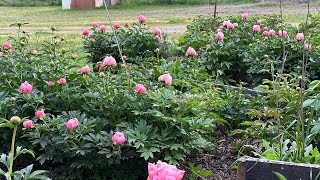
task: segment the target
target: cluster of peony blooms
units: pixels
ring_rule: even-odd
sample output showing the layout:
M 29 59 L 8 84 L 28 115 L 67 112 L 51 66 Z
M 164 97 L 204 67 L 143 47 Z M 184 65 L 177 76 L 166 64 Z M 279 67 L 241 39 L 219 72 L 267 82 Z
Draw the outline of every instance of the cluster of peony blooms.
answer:
M 190 47 L 189 47 L 186 52 L 187 57 L 188 56 L 192 56 L 193 57 L 197 55 L 197 53 L 194 48 Z
M 164 162 L 159 161 L 155 164 L 151 163 L 148 164 L 148 180 L 182 180 L 182 179 L 184 175 L 185 171 L 180 170 L 175 167 L 176 166 L 168 165 L 168 164 Z
M 159 43 L 161 39 L 161 30 L 157 27 L 155 28 L 154 28 L 153 32 L 155 36 L 154 39 L 156 39 Z

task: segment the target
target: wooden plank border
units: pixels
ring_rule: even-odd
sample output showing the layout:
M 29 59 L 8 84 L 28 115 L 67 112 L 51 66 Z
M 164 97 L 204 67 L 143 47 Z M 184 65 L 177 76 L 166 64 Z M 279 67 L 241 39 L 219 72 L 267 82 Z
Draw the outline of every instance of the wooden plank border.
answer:
M 238 160 L 237 180 L 279 180 L 273 172 L 277 172 L 285 176 L 289 180 L 320 180 L 320 165 L 314 164 L 295 163 L 289 162 L 271 160 L 261 159 L 244 156 Z

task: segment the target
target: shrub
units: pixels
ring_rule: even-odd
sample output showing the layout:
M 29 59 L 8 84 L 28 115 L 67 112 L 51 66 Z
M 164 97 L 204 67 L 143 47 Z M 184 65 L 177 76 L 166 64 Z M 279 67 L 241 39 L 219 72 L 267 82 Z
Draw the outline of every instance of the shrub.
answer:
M 102 60 L 105 56 L 109 55 L 114 57 L 119 61 L 121 59 L 117 44 L 117 40 L 118 40 L 120 47 L 125 58 L 127 62 L 135 63 L 140 64 L 139 59 L 143 60 L 143 58 L 152 57 L 166 57 L 168 49 L 167 48 L 166 35 L 157 36 L 147 28 L 145 24 L 132 23 L 132 24 L 125 25 L 121 28 L 114 28 L 117 35 L 117 39 L 116 40 L 115 36 L 113 32 L 100 31 L 101 27 L 100 28 L 96 27 L 91 28 L 91 34 L 84 36 L 84 51 L 89 53 L 89 58 L 92 63 L 96 63 Z M 159 40 L 156 39 L 159 38 Z

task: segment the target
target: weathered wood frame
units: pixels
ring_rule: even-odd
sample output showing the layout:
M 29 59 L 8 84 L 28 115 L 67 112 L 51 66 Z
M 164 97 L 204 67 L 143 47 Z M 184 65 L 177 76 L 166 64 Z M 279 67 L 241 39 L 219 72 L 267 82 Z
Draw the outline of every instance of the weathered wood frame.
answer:
M 244 156 L 238 160 L 237 180 L 279 180 L 274 172 L 280 173 L 288 179 L 286 180 L 320 180 L 320 165 L 312 164 L 296 163 L 279 161 L 262 159 L 255 158 Z

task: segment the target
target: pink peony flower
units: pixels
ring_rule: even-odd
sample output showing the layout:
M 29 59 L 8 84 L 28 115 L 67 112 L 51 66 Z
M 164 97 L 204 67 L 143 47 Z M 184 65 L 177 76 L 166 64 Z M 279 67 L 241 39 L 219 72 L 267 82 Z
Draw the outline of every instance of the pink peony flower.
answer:
M 68 122 L 67 120 L 66 127 L 69 129 L 74 129 L 78 127 L 79 126 L 79 122 L 77 118 L 74 118 L 70 119 Z
M 231 23 L 227 23 L 226 26 L 229 30 L 230 29 L 234 28 L 233 24 Z
M 244 13 L 241 15 L 242 19 L 247 19 L 249 17 L 248 13 Z
M 97 22 L 93 22 L 92 25 L 95 29 L 96 28 L 100 26 L 99 25 Z
M 32 86 L 26 81 L 20 85 L 20 89 L 19 87 L 21 93 L 26 94 L 30 93 L 32 90 Z
M 276 35 L 276 30 L 275 32 L 272 28 L 271 30 L 269 30 L 268 34 L 270 35 L 268 36 L 272 36 Z
M 31 54 L 33 55 L 37 55 L 38 53 L 38 51 L 36 50 L 31 50 Z
M 286 37 L 287 35 L 287 31 L 283 30 L 284 31 L 280 30 L 279 29 L 278 35 L 281 37 Z
M 138 21 L 141 23 L 145 23 L 147 19 L 145 16 L 141 15 L 138 17 Z
M 118 23 L 114 23 L 113 26 L 113 28 L 117 28 L 115 29 L 121 28 L 120 24 Z
M 33 126 L 33 121 L 29 120 L 23 122 L 23 127 L 25 128 L 29 128 Z
M 302 33 L 297 33 L 296 38 L 297 41 L 301 41 L 304 40 L 304 34 Z
M 19 124 L 21 122 L 21 118 L 17 116 L 13 116 L 12 118 L 11 116 L 10 122 L 14 124 Z
M 268 27 L 264 27 L 263 29 L 264 31 L 268 31 L 269 30 Z
M 144 85 L 142 84 L 136 84 L 135 89 L 137 93 L 139 93 L 144 94 L 146 91 L 146 89 Z
M 185 172 L 176 168 L 175 166 L 169 165 L 168 164 L 164 162 L 159 161 L 155 164 L 151 163 L 148 164 L 148 179 L 151 180 L 182 180 L 183 177 Z
M 103 32 L 107 31 L 106 30 L 106 26 L 105 25 L 101 25 L 103 26 L 100 26 L 99 30 Z
M 44 118 L 46 115 L 43 109 L 39 110 L 35 112 L 35 117 L 36 117 L 40 119 Z
M 172 77 L 168 74 L 164 74 L 160 76 L 159 75 L 158 81 L 160 82 L 164 81 L 166 86 L 171 86 L 172 82 Z
M 153 33 L 156 35 L 161 36 L 161 31 L 157 26 L 155 29 L 154 27 Z
M 67 83 L 65 78 L 60 78 L 58 81 L 59 84 L 64 85 Z
M 262 20 L 260 18 L 258 21 L 257 19 L 257 24 L 261 24 L 262 22 Z
M 253 32 L 257 32 L 255 33 L 260 32 L 260 30 L 261 30 L 259 25 L 254 25 L 252 29 L 253 29 Z
M 224 21 L 222 25 L 223 27 L 232 22 L 229 21 L 231 20 L 226 20 L 228 21 Z
M 304 50 L 307 51 L 311 50 L 312 48 L 310 44 L 304 44 Z
M 117 65 L 117 64 L 116 60 L 112 57 L 110 56 L 106 56 L 103 61 L 102 64 L 102 68 L 106 66 L 111 66 L 112 67 Z
M 261 34 L 264 36 L 268 36 L 269 34 L 269 32 L 267 31 L 265 31 Z
M 219 41 L 223 41 L 224 37 L 224 34 L 222 32 L 218 32 L 215 36 L 215 38 Z
M 95 43 L 95 39 L 94 38 L 90 38 L 89 41 L 93 43 L 94 41 Z
M 75 59 L 77 58 L 77 54 L 73 53 L 72 52 L 71 56 L 74 60 Z
M 119 145 L 123 144 L 126 140 L 126 139 L 123 133 L 121 132 L 116 132 L 112 137 L 113 144 L 118 145 Z
M 238 23 L 233 23 L 233 27 L 238 27 Z
M 196 56 L 197 54 L 194 48 L 190 47 L 189 47 L 186 52 L 186 55 L 189 56 Z
M 3 45 L 2 43 L 2 48 L 6 50 L 8 50 L 12 48 L 12 46 L 8 43 L 4 43 Z
M 222 29 L 219 28 L 215 31 L 218 32 L 222 32 Z
M 80 73 L 89 74 L 90 73 L 90 69 L 89 66 L 85 66 L 81 68 L 80 69 Z
M 157 35 L 153 38 L 156 39 L 159 43 L 161 40 L 160 36 Z
M 125 21 L 127 22 L 124 22 L 125 27 L 126 26 L 129 26 L 129 22 Z
M 50 81 L 47 82 L 47 85 L 50 87 L 54 86 L 54 82 L 50 80 Z
M 86 36 L 89 35 L 90 31 L 89 29 L 85 28 L 84 30 L 83 28 L 82 35 Z
M 0 56 L 3 56 L 4 53 L 2 52 L 0 52 Z
M 220 27 L 219 25 L 219 29 L 223 29 L 224 27 L 222 24 Z

